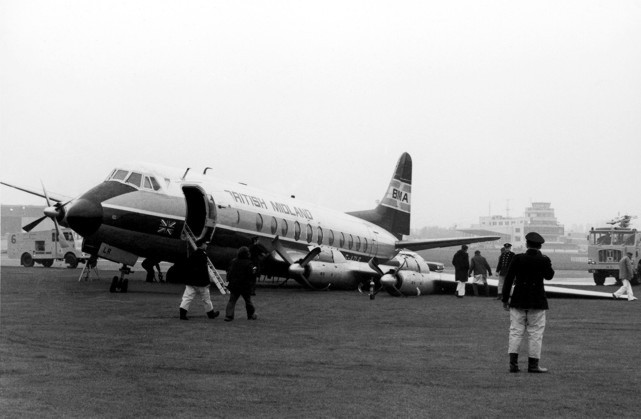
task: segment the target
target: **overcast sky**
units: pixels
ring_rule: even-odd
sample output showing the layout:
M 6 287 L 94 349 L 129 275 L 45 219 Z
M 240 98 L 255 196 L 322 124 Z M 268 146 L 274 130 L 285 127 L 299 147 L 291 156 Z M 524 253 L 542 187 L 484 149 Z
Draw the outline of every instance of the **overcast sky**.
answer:
M 413 158 L 412 228 L 433 225 L 466 227 L 488 213 L 519 216 L 532 201 L 551 202 L 562 225 L 593 223 L 627 213 L 641 215 L 641 1 L 370 1 L 107 1 L 0 1 L 1 152 L 0 180 L 39 189 L 41 179 L 50 191 L 74 197 L 100 181 L 122 161 L 141 160 L 193 169 L 211 166 L 217 175 L 344 211 L 372 208 L 383 195 L 399 155 L 406 150 Z M 1 186 L 2 204 L 42 204 L 42 200 Z

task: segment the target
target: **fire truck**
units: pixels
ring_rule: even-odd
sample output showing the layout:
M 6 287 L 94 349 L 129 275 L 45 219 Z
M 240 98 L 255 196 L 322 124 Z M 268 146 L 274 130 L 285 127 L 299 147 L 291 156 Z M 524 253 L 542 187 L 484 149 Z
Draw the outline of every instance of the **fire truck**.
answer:
M 61 228 L 61 234 L 65 237 L 61 241 L 56 230 L 35 231 L 24 233 L 7 233 L 7 254 L 10 259 L 19 259 L 21 264 L 25 267 L 33 267 L 36 263 L 41 264 L 46 267 L 51 267 L 55 260 L 63 261 L 67 264 L 68 268 L 76 268 L 79 263 L 85 263 L 89 256 L 81 251 L 81 241 L 76 238 L 72 230 Z
M 620 284 L 619 273 L 619 260 L 629 252 L 633 254 L 633 264 L 636 268 L 641 252 L 641 233 L 630 227 L 630 220 L 636 217 L 626 215 L 609 221 L 610 227 L 596 228 L 591 229 L 588 236 L 588 272 L 593 274 L 593 278 L 596 285 L 603 285 L 606 278 L 610 276 L 614 277 L 617 283 Z M 637 273 L 631 282 L 636 286 L 639 282 L 639 273 Z

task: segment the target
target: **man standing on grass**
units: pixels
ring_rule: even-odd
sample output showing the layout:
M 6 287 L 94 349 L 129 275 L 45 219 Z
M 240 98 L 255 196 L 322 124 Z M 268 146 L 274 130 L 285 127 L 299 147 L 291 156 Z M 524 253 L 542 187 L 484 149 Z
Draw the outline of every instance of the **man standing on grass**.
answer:
M 519 372 L 518 361 L 518 354 L 521 343 L 527 332 L 529 358 L 528 373 L 546 373 L 547 369 L 539 367 L 543 334 L 546 322 L 546 311 L 548 307 L 543 281 L 552 279 L 555 273 L 552 268 L 550 259 L 541 253 L 540 249 L 545 240 L 542 236 L 534 232 L 530 232 L 525 236 L 527 251 L 514 256 L 508 270 L 502 290 L 502 300 L 504 309 L 510 311 L 509 355 L 510 361 L 509 371 L 513 373 Z
M 638 299 L 634 295 L 631 285 L 631 281 L 634 274 L 633 265 L 631 260 L 634 253 L 628 251 L 624 257 L 619 261 L 619 276 L 623 284 L 616 292 L 612 294 L 613 298 L 617 299 L 621 298 L 624 293 L 626 293 L 628 301 L 633 301 Z

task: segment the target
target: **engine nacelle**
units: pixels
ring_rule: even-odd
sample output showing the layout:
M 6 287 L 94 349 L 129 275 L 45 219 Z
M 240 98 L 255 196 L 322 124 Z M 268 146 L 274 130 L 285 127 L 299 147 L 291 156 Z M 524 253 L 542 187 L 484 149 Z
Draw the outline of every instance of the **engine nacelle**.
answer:
M 396 277 L 397 279 L 395 287 L 401 294 L 411 296 L 428 294 L 432 294 L 435 289 L 435 285 L 434 280 L 429 277 L 429 275 L 413 271 L 403 270 L 396 273 Z M 387 290 L 391 295 L 395 295 L 393 290 L 387 288 Z
M 305 277 L 311 285 L 317 288 L 325 288 L 329 286 L 332 289 L 337 289 L 352 290 L 357 288 L 359 283 L 353 271 L 349 269 L 349 265 L 345 263 L 334 263 L 315 261 L 311 261 L 305 268 Z

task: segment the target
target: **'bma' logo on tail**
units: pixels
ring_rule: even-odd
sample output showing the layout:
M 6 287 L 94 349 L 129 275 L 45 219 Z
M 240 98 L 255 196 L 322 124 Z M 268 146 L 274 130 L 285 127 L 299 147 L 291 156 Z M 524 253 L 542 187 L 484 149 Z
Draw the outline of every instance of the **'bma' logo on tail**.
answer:
M 399 210 L 400 211 L 410 213 L 411 197 L 411 185 L 407 183 L 399 181 L 395 179 L 390 184 L 386 195 L 381 203 L 381 205 Z

